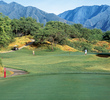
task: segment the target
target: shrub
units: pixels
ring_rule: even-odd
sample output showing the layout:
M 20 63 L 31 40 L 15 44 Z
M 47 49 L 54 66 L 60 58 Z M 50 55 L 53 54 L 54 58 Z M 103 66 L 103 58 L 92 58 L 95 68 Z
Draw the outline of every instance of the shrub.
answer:
M 108 48 L 110 46 L 107 44 L 103 44 L 103 48 Z
M 92 46 L 93 48 L 92 44 L 85 42 L 80 41 L 70 42 L 68 41 L 67 45 L 68 44 L 70 46 L 75 48 L 76 49 L 81 50 L 79 51 L 84 51 L 86 48 L 90 53 L 92 50 Z
M 94 40 L 89 42 L 92 44 L 94 44 L 98 43 L 99 40 Z
M 107 47 L 102 46 L 104 47 L 100 46 L 95 46 L 96 47 L 94 49 L 98 50 L 100 52 L 105 52 L 106 53 L 110 51 L 105 48 Z
M 60 50 L 60 49 L 54 46 L 53 45 L 53 49 L 52 50 L 52 45 L 48 45 L 47 47 L 47 51 L 53 51 Z
M 70 41 L 67 41 L 66 44 L 71 47 L 73 47 L 73 45 L 74 43 Z

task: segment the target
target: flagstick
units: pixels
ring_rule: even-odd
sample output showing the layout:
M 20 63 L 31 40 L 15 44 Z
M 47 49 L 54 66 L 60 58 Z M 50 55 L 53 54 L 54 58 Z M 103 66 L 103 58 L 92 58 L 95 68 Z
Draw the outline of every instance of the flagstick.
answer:
M 4 78 L 6 78 L 6 68 L 4 68 Z

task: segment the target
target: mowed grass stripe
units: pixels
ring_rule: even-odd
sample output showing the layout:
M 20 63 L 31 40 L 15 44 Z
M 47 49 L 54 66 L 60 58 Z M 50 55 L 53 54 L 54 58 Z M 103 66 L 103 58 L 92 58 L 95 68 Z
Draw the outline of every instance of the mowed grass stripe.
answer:
M 2 60 L 4 65 L 8 67 L 16 68 L 25 70 L 31 73 L 54 73 L 67 72 L 71 71 L 69 72 L 109 72 L 110 66 L 109 67 L 110 62 L 110 58 L 102 58 L 98 57 L 94 54 L 89 54 L 85 56 L 84 53 L 78 52 L 71 52 L 69 55 L 69 52 L 59 51 L 52 52 L 42 51 L 35 51 L 35 56 L 32 55 L 32 51 L 30 50 L 23 49 L 16 52 L 6 54 L 2 54 L 0 55 L 4 58 Z

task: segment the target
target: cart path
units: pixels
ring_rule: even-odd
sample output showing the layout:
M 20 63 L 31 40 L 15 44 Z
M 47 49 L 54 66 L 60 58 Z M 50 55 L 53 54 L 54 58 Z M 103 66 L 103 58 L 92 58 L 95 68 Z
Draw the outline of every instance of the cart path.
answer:
M 20 75 L 29 74 L 28 72 L 21 70 L 19 70 L 11 68 L 6 68 L 7 71 L 10 71 L 14 73 L 5 77 L 9 77 L 16 76 Z M 0 78 L 4 78 L 2 77 L 0 77 Z
M 30 45 L 34 42 L 36 41 L 33 39 L 29 39 L 32 41 L 26 45 L 22 46 L 23 47 L 18 48 L 19 50 L 23 48 L 28 46 L 29 45 Z M 15 50 L 9 50 L 11 51 L 1 52 L 2 53 L 6 53 L 15 52 Z
M 7 71 L 10 71 L 15 72 L 11 75 L 6 76 L 8 77 L 20 75 L 28 74 L 28 72 L 21 70 L 14 69 L 10 68 L 6 68 Z
M 28 46 L 29 45 L 30 45 L 34 42 L 36 41 L 34 39 L 30 39 L 31 41 L 31 42 L 24 46 L 19 48 L 19 50 L 23 48 Z

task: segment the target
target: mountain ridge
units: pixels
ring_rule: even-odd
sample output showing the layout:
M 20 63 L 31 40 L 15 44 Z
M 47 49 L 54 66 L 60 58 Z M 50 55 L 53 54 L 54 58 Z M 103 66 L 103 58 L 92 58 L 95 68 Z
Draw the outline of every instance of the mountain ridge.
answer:
M 37 8 L 36 7 L 28 6 L 25 7 L 20 4 L 19 4 L 15 2 L 7 3 L 3 1 L 0 1 L 0 12 L 12 19 L 17 18 L 15 19 L 19 19 L 21 17 L 31 17 L 36 19 L 38 23 L 43 23 L 44 25 L 49 21 L 58 21 L 69 24 L 73 24 L 75 23 L 82 24 L 84 27 L 92 29 L 95 28 L 101 29 L 103 31 L 109 31 L 110 29 L 110 6 L 106 5 L 100 5 L 102 6 L 97 5 L 91 6 L 84 6 L 78 7 L 74 9 L 66 11 L 58 15 L 58 16 L 53 13 L 48 13 Z
M 108 19 L 104 17 L 107 16 L 109 18 L 110 16 L 109 11 L 110 13 L 110 6 L 106 5 L 100 5 L 102 6 L 96 5 L 93 6 L 84 6 L 78 7 L 75 9 L 66 11 L 58 15 L 60 17 L 66 19 L 64 20 L 72 21 L 72 22 L 81 24 L 85 27 L 89 28 L 93 29 L 91 28 L 96 28 L 100 29 L 104 31 L 110 30 L 110 21 L 109 23 L 110 19 Z
M 0 5 L 1 9 L 0 7 L 0 12 L 12 19 L 17 18 L 15 19 L 19 19 L 21 17 L 31 17 L 36 19 L 38 21 L 36 22 L 43 23 L 45 26 L 46 22 L 51 21 L 58 21 L 63 22 L 69 24 L 73 24 L 73 22 L 70 22 L 64 19 L 63 19 L 56 15 L 52 13 L 48 13 L 37 8 L 36 7 L 28 6 L 25 7 L 20 4 L 19 4 L 15 2 L 8 3 L 10 4 L 3 2 L 5 1 L 0 1 Z

